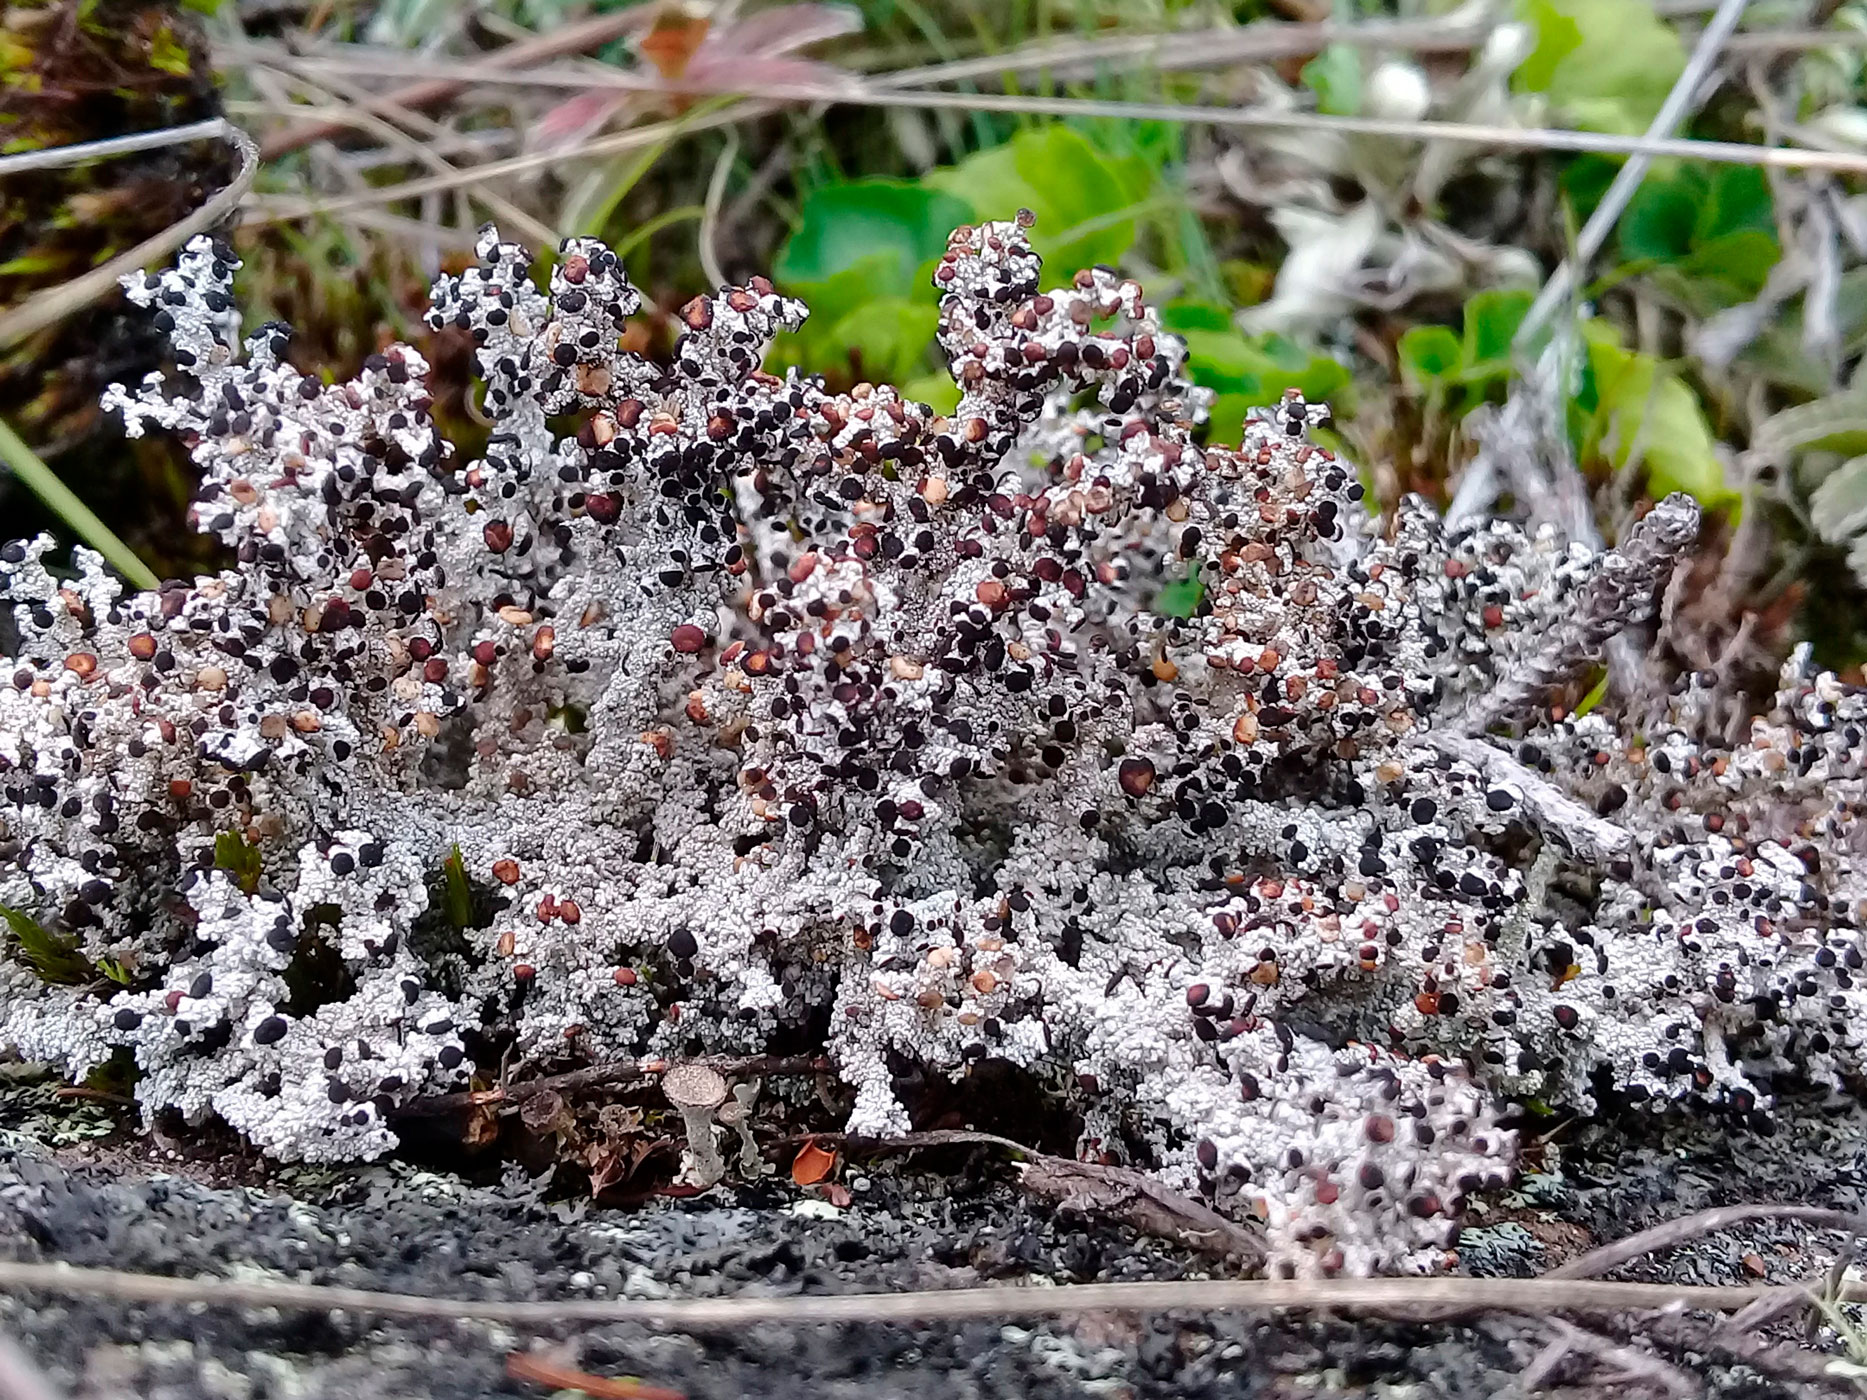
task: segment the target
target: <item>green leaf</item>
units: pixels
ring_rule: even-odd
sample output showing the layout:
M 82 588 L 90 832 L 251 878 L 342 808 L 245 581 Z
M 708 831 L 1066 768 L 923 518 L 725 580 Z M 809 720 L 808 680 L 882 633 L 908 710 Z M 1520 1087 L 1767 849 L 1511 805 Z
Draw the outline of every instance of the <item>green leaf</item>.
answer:
M 460 847 L 455 843 L 443 864 L 444 903 L 446 917 L 455 930 L 463 930 L 474 925 L 473 897 Z
M 1213 443 L 1238 442 L 1249 408 L 1277 403 L 1287 389 L 1296 388 L 1312 401 L 1329 401 L 1344 413 L 1353 376 L 1335 359 L 1311 352 L 1287 337 L 1273 333 L 1249 337 L 1235 330 L 1229 313 L 1208 303 L 1176 300 L 1161 309 L 1162 325 L 1187 342 L 1189 372 L 1194 382 L 1217 392 L 1209 417 L 1208 436 Z
M 1517 17 L 1530 26 L 1536 44 L 1511 77 L 1514 90 L 1545 95 L 1563 124 L 1631 136 L 1645 131 L 1685 66 L 1684 49 L 1676 33 L 1658 17 L 1650 0 L 1518 0 Z
M 249 895 L 257 891 L 262 869 L 262 858 L 258 847 L 250 843 L 238 832 L 227 831 L 216 834 L 214 846 L 214 868 L 227 872 L 242 891 Z
M 1417 390 L 1425 389 L 1441 379 L 1458 371 L 1462 363 L 1462 344 L 1460 338 L 1445 326 L 1430 325 L 1411 328 L 1402 335 L 1398 344 L 1398 357 L 1403 376 L 1409 386 Z
M 1589 440 L 1614 470 L 1620 470 L 1637 457 L 1655 497 L 1682 490 L 1710 508 L 1735 503 L 1739 497 L 1727 485 L 1723 466 L 1714 449 L 1714 437 L 1690 388 L 1652 356 L 1622 348 L 1612 328 L 1597 321 L 1585 329 L 1597 403 L 1588 432 Z
M 812 318 L 800 331 L 777 337 L 769 358 L 773 367 L 797 366 L 813 370 L 847 372 L 874 382 L 899 382 L 921 371 L 938 324 L 938 307 L 902 297 L 879 297 L 862 303 L 834 321 Z
M 1044 260 L 1046 279 L 1053 284 L 1065 282 L 1078 270 L 1098 264 L 1116 264 L 1132 246 L 1137 232 L 1133 218 L 1121 215 L 1150 195 L 1154 177 L 1144 160 L 1105 157 L 1083 134 L 1059 123 L 1024 130 L 1006 144 L 972 155 L 958 165 L 928 172 L 922 183 L 968 203 L 976 220 L 1007 220 L 1026 207 L 1038 217 L 1031 234 L 1032 245 Z
M 1648 176 L 1630 201 L 1619 225 L 1619 242 L 1622 259 L 1629 261 L 1644 260 L 1671 262 L 1683 258 L 1691 252 L 1705 194 L 1701 181 L 1684 178 L 1669 180 Z
M 820 281 L 810 282 L 790 280 L 784 282 L 784 291 L 804 298 L 810 307 L 810 317 L 805 325 L 826 328 L 842 320 L 880 295 L 885 295 L 884 286 L 895 278 L 896 254 L 884 251 L 868 256 Z M 930 281 L 925 299 L 931 305 L 935 300 Z M 911 288 L 899 294 L 905 296 L 914 294 Z
M 1488 290 L 1475 294 L 1465 304 L 1461 358 L 1465 369 L 1472 370 L 1491 365 L 1500 365 L 1507 371 L 1512 341 L 1535 298 L 1529 291 Z
M 1598 707 L 1607 694 L 1609 677 L 1607 670 L 1599 667 L 1600 674 L 1598 679 L 1579 702 L 1572 713 L 1572 718 L 1580 719 Z
M 1318 111 L 1328 115 L 1351 116 L 1358 114 L 1362 106 L 1363 78 L 1360 50 L 1350 45 L 1332 43 L 1300 70 L 1300 81 L 1316 95 Z
M 775 263 L 775 277 L 788 289 L 803 290 L 862 266 L 869 295 L 908 297 L 920 289 L 915 276 L 921 267 L 944 252 L 951 229 L 975 217 L 969 203 L 935 188 L 900 180 L 878 178 L 821 186 L 804 197 L 800 227 L 786 240 Z M 932 287 L 926 287 L 926 299 L 933 300 Z
M 1203 599 L 1204 589 L 1197 577 L 1190 577 L 1186 579 L 1169 582 L 1160 589 L 1155 598 L 1153 610 L 1161 615 L 1185 618 L 1193 617 Z
M 961 392 L 949 372 L 938 371 L 902 380 L 898 387 L 903 397 L 914 402 L 926 403 L 936 414 L 950 414 L 957 408 Z
M 76 938 L 51 932 L 25 913 L 0 904 L 0 915 L 18 942 L 22 957 L 45 981 L 64 985 L 81 984 L 93 979 L 95 972 Z
M 1782 254 L 1776 238 L 1772 198 L 1760 172 L 1748 168 L 1676 166 L 1650 175 L 1637 192 L 1621 222 L 1618 237 L 1620 254 L 1624 262 L 1657 264 L 1656 284 L 1699 316 L 1754 298 Z

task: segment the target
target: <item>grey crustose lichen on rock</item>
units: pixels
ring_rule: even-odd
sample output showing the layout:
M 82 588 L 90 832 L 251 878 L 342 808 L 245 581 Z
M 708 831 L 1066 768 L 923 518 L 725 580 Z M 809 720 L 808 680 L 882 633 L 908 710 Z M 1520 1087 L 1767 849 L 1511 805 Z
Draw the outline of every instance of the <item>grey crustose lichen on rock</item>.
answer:
M 1442 1268 L 1467 1196 L 1506 1180 L 1517 1141 L 1500 1116 L 1515 1095 L 1587 1108 L 1604 1079 L 1623 1095 L 1762 1119 L 1783 1076 L 1837 1085 L 1860 1070 L 1862 695 L 1792 658 L 1774 706 L 1735 747 L 1704 731 L 1704 677 L 1681 676 L 1663 724 L 1635 733 L 1607 710 L 1554 721 L 1544 694 L 1649 612 L 1698 522 L 1692 501 L 1670 497 L 1604 554 L 1501 522 L 1449 531 L 1423 500 L 1371 521 L 1352 468 L 1309 437 L 1325 410 L 1293 398 L 1254 416 L 1238 449 L 1196 442 L 1207 399 L 1135 282 L 1098 268 L 1046 293 L 1022 220 L 958 229 L 934 272 L 959 404 L 943 415 L 886 387 L 763 372 L 764 347 L 806 311 L 762 279 L 689 302 L 669 365 L 618 348 L 639 298 L 602 244 L 569 239 L 539 292 L 523 250 L 485 231 L 474 268 L 436 283 L 430 325 L 472 334 L 493 430 L 481 459 L 461 463 L 434 429 L 420 355 L 396 346 L 331 386 L 285 362 L 288 326 L 239 335 L 230 251 L 197 239 L 172 270 L 125 281 L 172 339 L 181 385 L 158 376 L 107 397 L 131 430 L 180 433 L 203 472 L 196 519 L 238 558 L 226 573 L 130 595 L 82 550 L 70 579 L 46 568 L 46 538 L 0 552 L 17 638 L 0 693 L 0 900 L 123 981 L 49 982 L 23 960 L 6 964 L 0 1041 L 78 1074 L 127 1048 L 144 1107 L 220 1116 L 276 1157 L 342 1161 L 390 1150 L 398 1105 L 463 1085 L 487 1036 L 539 1061 L 751 1053 L 815 1027 L 851 1093 L 852 1132 L 905 1129 L 897 1076 L 910 1066 L 952 1075 L 989 1056 L 1026 1067 L 1083 1116 L 1086 1137 L 1138 1155 L 1168 1183 L 1265 1219 L 1273 1267 L 1302 1275 Z M 455 850 L 493 917 L 448 939 L 425 938 L 430 883 Z M 1191 616 L 1166 615 L 1162 585 L 1197 578 Z

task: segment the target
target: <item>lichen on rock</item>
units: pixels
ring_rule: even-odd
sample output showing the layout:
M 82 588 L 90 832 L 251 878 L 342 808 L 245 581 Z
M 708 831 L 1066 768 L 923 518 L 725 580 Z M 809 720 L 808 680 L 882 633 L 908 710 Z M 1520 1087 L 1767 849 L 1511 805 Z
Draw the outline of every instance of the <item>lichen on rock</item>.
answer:
M 1867 702 L 1796 656 L 1772 711 L 1734 748 L 1703 732 L 1700 679 L 1682 676 L 1666 726 L 1636 735 L 1607 713 L 1552 719 L 1547 695 L 1650 609 L 1698 524 L 1692 501 L 1670 497 L 1604 554 L 1498 522 L 1449 532 L 1422 500 L 1370 520 L 1353 468 L 1309 437 L 1325 410 L 1293 397 L 1252 417 L 1239 448 L 1198 443 L 1205 398 L 1135 282 L 1098 268 L 1046 293 L 1021 221 L 958 229 L 934 272 L 959 406 L 944 416 L 879 384 L 831 395 L 815 378 L 761 370 L 765 346 L 806 312 L 762 279 L 689 302 L 670 364 L 619 348 L 639 298 L 602 244 L 568 240 L 541 294 L 523 250 L 485 231 L 473 270 L 437 283 L 429 323 L 473 336 L 493 430 L 481 459 L 461 463 L 434 429 L 416 351 L 392 347 L 334 386 L 290 367 L 282 324 L 240 338 L 229 250 L 197 239 L 173 270 L 125 282 L 171 337 L 181 377 L 110 392 L 132 435 L 159 428 L 188 440 L 204 478 L 195 519 L 239 560 L 224 574 L 128 595 L 80 550 L 75 578 L 54 576 L 44 538 L 0 550 L 18 641 L 0 679 L 0 898 L 128 978 L 67 987 L 6 965 L 0 1040 L 78 1074 L 127 1047 L 145 1108 L 219 1114 L 276 1157 L 334 1161 L 388 1151 L 397 1106 L 459 1085 L 494 1045 L 543 1062 L 750 1053 L 820 1035 L 851 1095 L 851 1131 L 901 1131 L 905 1071 L 957 1074 L 987 1056 L 1030 1068 L 1084 1116 L 1085 1136 L 1266 1225 L 1274 1267 L 1299 1275 L 1442 1268 L 1466 1197 L 1506 1180 L 1516 1147 L 1505 1109 L 1521 1095 L 1587 1108 L 1604 1081 L 1625 1096 L 1765 1119 L 1782 1076 L 1840 1084 L 1862 1069 L 1858 833 Z M 429 888 L 453 853 L 493 915 L 435 940 Z M 1158 606 L 1162 587 L 1195 579 L 1201 601 L 1183 618 Z M 215 855 L 230 838 L 258 856 L 250 878 Z

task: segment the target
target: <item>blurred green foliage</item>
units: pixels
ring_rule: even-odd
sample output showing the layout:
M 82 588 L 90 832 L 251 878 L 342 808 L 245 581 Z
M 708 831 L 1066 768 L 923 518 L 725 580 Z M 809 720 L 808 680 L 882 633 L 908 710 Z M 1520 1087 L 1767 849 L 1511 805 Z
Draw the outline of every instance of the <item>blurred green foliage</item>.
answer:
M 1084 267 L 1121 264 L 1135 251 L 1150 223 L 1182 211 L 1185 201 L 1172 184 L 1172 151 L 1155 146 L 1114 154 L 1074 126 L 1054 123 L 1029 126 L 1005 142 L 913 180 L 876 178 L 828 183 L 806 194 L 797 226 L 780 250 L 774 273 L 781 287 L 811 303 L 812 318 L 800 332 L 779 338 L 773 360 L 843 378 L 893 379 L 908 395 L 949 410 L 958 394 L 932 347 L 939 299 L 930 274 L 955 225 L 1010 217 L 1029 208 L 1038 218 L 1031 235 L 1049 285 L 1063 284 Z M 1176 298 L 1161 309 L 1163 324 L 1187 341 L 1193 379 L 1217 394 L 1210 430 L 1215 441 L 1236 441 L 1249 407 L 1274 402 L 1290 386 L 1345 409 L 1351 374 L 1338 362 L 1277 335 L 1248 336 L 1236 329 L 1222 271 L 1214 267 L 1210 280 L 1215 296 Z

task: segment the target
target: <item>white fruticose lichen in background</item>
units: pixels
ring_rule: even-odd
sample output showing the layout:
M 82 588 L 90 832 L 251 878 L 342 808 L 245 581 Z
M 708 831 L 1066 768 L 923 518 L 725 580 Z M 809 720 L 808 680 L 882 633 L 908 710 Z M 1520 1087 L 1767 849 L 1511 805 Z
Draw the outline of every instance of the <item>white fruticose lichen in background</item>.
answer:
M 278 324 L 239 341 L 229 252 L 197 239 L 174 270 L 125 284 L 172 337 L 183 391 L 158 376 L 108 397 L 135 435 L 159 427 L 188 441 L 204 476 L 196 517 L 239 561 L 224 574 L 128 596 L 81 550 L 74 579 L 48 572 L 44 539 L 0 550 L 14 633 L 0 693 L 0 899 L 110 978 L 48 983 L 22 956 L 6 964 L 0 1039 L 80 1075 L 121 1048 L 134 1052 L 144 1106 L 221 1115 L 274 1155 L 329 1160 L 387 1151 L 398 1106 L 521 1059 L 533 1065 L 826 1045 L 850 1091 L 852 1131 L 907 1128 L 902 1084 L 992 1058 L 1027 1067 L 1084 1118 L 1086 1149 L 1127 1154 L 1230 1211 L 1266 1219 L 1274 1267 L 1304 1274 L 1441 1268 L 1466 1197 L 1507 1177 L 1516 1139 L 1498 1119 L 1512 1095 L 1587 1107 L 1598 1090 L 1763 1119 L 1785 1074 L 1834 1084 L 1861 1073 L 1861 695 L 1793 661 L 1773 711 L 1734 749 L 1699 736 L 1700 681 L 1682 676 L 1669 727 L 1624 734 L 1606 714 L 1552 722 L 1546 694 L 1646 613 L 1697 526 L 1691 501 L 1665 500 L 1609 555 L 1495 524 L 1449 533 L 1422 501 L 1370 522 L 1352 469 L 1307 437 L 1323 410 L 1293 399 L 1252 419 L 1240 448 L 1196 444 L 1205 399 L 1135 283 L 1099 269 L 1045 294 L 1023 225 L 958 229 L 935 273 L 959 407 L 942 416 L 882 385 L 832 395 L 817 379 L 761 371 L 766 343 L 806 314 L 762 279 L 689 302 L 667 366 L 618 349 L 637 297 L 608 249 L 572 239 L 540 294 L 522 250 L 486 232 L 475 269 L 437 284 L 430 325 L 472 334 L 493 430 L 480 460 L 459 462 L 434 430 L 420 356 L 398 346 L 335 386 L 292 369 Z M 1203 596 L 1190 618 L 1164 615 L 1161 588 L 1194 577 Z

